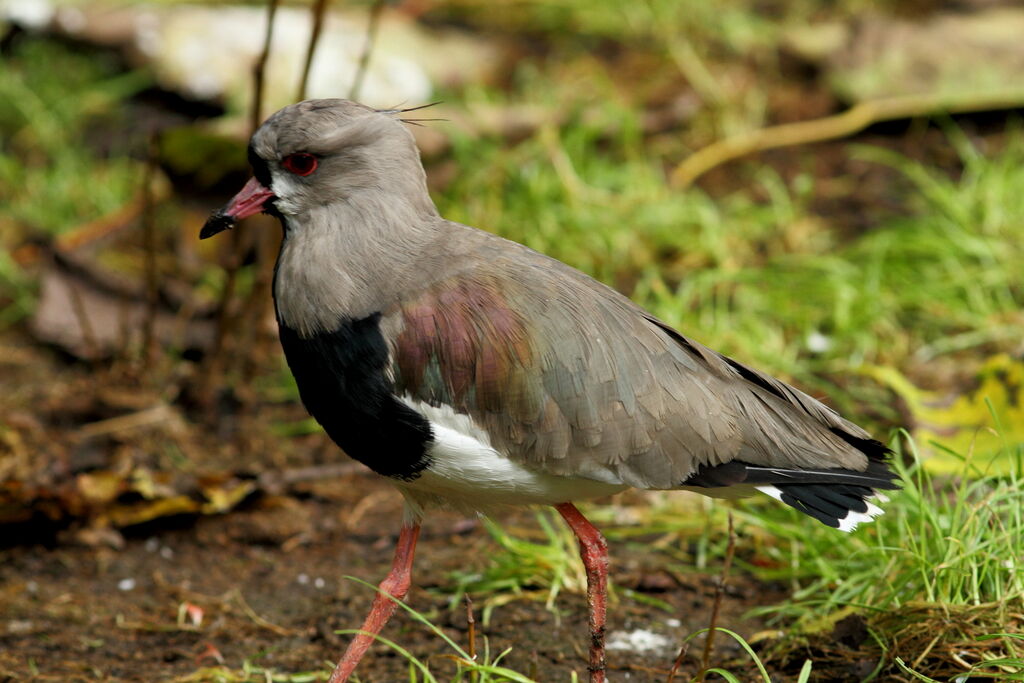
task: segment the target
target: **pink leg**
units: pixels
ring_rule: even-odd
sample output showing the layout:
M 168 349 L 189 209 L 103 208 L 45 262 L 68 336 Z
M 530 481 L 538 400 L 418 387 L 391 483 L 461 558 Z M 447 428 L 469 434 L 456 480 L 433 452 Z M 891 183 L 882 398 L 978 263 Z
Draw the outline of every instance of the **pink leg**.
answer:
M 382 629 L 397 609 L 398 604 L 383 594 L 391 595 L 398 600 L 404 599 L 410 586 L 414 553 L 420 530 L 420 524 L 403 525 L 400 533 L 391 570 L 387 576 L 379 585 L 380 592 L 376 595 L 373 604 L 361 630 L 373 634 L 379 634 Z M 345 683 L 375 639 L 365 634 L 357 634 L 349 645 L 327 683 Z
M 609 562 L 606 542 L 600 531 L 591 524 L 575 506 L 570 503 L 565 503 L 554 506 L 572 529 L 579 541 L 581 556 L 586 572 L 588 584 L 588 601 L 590 609 L 589 621 L 591 638 L 589 667 L 590 675 L 590 683 L 604 683 L 606 666 L 604 644 L 607 595 L 607 578 Z

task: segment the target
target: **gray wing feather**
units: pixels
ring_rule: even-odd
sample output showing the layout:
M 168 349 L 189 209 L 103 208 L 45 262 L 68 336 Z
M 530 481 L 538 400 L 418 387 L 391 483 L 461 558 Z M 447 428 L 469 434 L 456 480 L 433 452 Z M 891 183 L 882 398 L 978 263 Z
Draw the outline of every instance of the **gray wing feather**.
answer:
M 460 406 L 488 431 L 495 446 L 515 460 L 555 474 L 612 479 L 640 488 L 675 488 L 703 466 L 712 466 L 738 459 L 757 467 L 866 469 L 869 457 L 855 445 L 869 435 L 816 400 L 785 383 L 725 357 L 675 331 L 615 291 L 561 263 L 519 245 L 491 236 L 471 236 L 479 241 L 472 262 L 478 265 L 456 275 L 464 280 L 497 279 L 508 307 L 529 327 L 534 359 L 519 370 L 530 377 L 521 385 L 534 395 L 518 403 L 532 410 L 484 410 L 471 404 Z

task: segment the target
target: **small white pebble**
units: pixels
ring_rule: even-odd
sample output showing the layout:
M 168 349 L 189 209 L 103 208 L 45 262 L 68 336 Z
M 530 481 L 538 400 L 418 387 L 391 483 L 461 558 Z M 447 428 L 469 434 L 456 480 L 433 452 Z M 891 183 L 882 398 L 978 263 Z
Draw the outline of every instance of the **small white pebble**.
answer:
M 146 551 L 152 553 L 157 552 L 160 546 L 159 540 L 155 537 L 150 537 L 145 541 L 144 546 Z
M 7 623 L 7 631 L 11 634 L 23 634 L 30 633 L 33 628 L 33 622 L 29 620 L 12 620 Z
M 666 626 L 673 628 L 677 628 L 681 626 L 682 622 L 678 619 L 670 618 L 665 621 Z
M 128 591 L 133 590 L 136 586 L 136 580 L 133 578 L 126 578 L 119 581 L 117 585 L 117 588 L 122 591 Z
M 164 546 L 160 548 L 159 554 L 163 558 L 169 560 L 173 558 L 174 554 L 173 549 L 168 546 Z
M 318 589 L 322 589 L 325 587 L 326 583 L 324 579 L 318 576 L 313 583 L 314 587 Z
M 651 653 L 668 650 L 672 645 L 672 641 L 665 636 L 645 629 L 637 629 L 629 632 L 617 631 L 610 634 L 606 646 L 608 650 L 630 651 L 640 653 Z
M 302 573 L 297 576 L 297 582 L 301 585 L 306 585 L 310 582 L 310 578 L 306 573 Z

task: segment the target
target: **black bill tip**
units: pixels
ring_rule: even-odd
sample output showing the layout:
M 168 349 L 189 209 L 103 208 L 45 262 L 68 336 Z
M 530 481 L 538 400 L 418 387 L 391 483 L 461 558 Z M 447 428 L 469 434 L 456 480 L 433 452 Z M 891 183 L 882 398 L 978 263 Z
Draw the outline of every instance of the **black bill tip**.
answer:
M 199 234 L 199 239 L 206 239 L 233 227 L 235 223 L 235 218 L 219 210 L 211 214 L 202 228 Z

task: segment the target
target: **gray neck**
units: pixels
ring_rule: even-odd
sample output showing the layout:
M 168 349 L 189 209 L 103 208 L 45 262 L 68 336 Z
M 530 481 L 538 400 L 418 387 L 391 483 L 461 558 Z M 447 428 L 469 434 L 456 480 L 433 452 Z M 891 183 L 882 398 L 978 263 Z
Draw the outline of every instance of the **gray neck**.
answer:
M 274 282 L 275 305 L 280 322 L 306 337 L 335 330 L 343 319 L 359 319 L 386 310 L 425 282 L 424 264 L 429 264 L 438 253 L 445 225 L 431 202 L 407 203 L 364 194 L 360 197 L 342 200 L 313 208 L 303 214 L 286 217 L 287 229 L 278 259 Z

